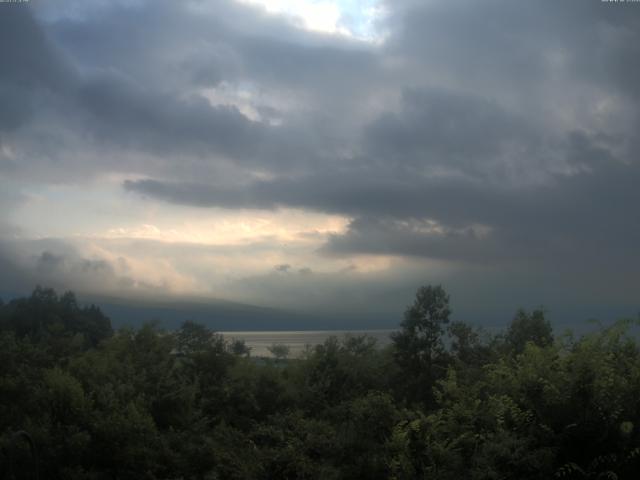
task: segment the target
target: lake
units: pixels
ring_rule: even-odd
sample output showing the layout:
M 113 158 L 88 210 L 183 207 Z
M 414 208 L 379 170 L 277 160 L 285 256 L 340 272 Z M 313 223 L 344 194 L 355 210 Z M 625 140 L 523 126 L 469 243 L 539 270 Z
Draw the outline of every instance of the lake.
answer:
M 314 346 L 322 343 L 329 337 L 334 336 L 341 338 L 347 334 L 356 336 L 363 335 L 367 335 L 376 339 L 378 346 L 384 346 L 390 343 L 390 334 L 396 330 L 389 329 L 381 330 L 355 330 L 351 331 L 339 330 L 311 331 L 243 331 L 221 332 L 226 339 L 237 339 L 244 340 L 247 346 L 251 348 L 251 355 L 270 357 L 271 355 L 267 348 L 274 344 L 284 344 L 290 347 L 290 357 L 294 358 L 300 355 L 304 350 L 306 345 Z

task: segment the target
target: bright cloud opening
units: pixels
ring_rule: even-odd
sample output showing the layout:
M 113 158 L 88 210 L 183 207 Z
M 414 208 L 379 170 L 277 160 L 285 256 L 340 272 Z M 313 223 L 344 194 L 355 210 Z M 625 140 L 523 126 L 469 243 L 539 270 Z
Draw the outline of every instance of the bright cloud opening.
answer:
M 309 30 L 333 34 L 338 34 L 357 38 L 363 40 L 378 40 L 379 35 L 375 31 L 376 20 L 384 13 L 382 7 L 374 0 L 246 0 L 237 0 L 243 3 L 260 6 L 270 13 L 282 15 L 289 17 L 304 28 Z

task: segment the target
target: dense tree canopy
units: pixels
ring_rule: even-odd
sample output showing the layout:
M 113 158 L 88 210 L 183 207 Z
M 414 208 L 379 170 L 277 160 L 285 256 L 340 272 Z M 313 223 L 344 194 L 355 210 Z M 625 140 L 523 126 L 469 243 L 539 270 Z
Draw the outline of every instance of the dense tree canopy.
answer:
M 73 294 L 56 295 L 52 290 L 37 288 L 30 297 L 0 304 L 0 478 L 88 479 L 410 479 L 419 478 L 460 479 L 637 478 L 640 465 L 640 352 L 636 334 L 637 321 L 622 321 L 579 338 L 555 338 L 542 310 L 518 312 L 505 334 L 487 335 L 462 322 L 449 323 L 449 297 L 440 286 L 421 288 L 389 347 L 380 348 L 367 336 L 332 337 L 293 359 L 252 358 L 246 346 L 226 339 L 203 326 L 188 321 L 176 332 L 165 332 L 153 325 L 113 332 L 107 319 L 97 307 L 80 307 Z

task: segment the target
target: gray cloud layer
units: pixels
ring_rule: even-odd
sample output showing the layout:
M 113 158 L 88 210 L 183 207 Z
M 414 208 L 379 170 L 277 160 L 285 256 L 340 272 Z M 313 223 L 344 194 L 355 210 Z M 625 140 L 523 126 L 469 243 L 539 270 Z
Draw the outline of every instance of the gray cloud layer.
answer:
M 122 184 L 132 200 L 140 196 L 182 205 L 236 209 L 273 209 L 291 207 L 343 215 L 351 219 L 347 232 L 331 236 L 320 252 L 326 255 L 370 254 L 428 258 L 469 265 L 497 265 L 598 276 L 624 290 L 630 302 L 639 278 L 640 206 L 640 120 L 640 8 L 633 4 L 611 5 L 598 0 L 553 2 L 463 1 L 457 2 L 387 1 L 387 16 L 378 25 L 389 33 L 382 45 L 302 31 L 282 18 L 232 1 L 160 2 L 87 3 L 75 14 L 51 15 L 51 10 L 25 5 L 0 5 L 0 103 L 0 146 L 11 147 L 12 155 L 0 152 L 0 172 L 7 180 L 44 178 L 78 183 L 90 176 L 115 172 L 131 176 Z M 211 103 L 202 89 L 241 92 L 256 117 L 230 99 Z

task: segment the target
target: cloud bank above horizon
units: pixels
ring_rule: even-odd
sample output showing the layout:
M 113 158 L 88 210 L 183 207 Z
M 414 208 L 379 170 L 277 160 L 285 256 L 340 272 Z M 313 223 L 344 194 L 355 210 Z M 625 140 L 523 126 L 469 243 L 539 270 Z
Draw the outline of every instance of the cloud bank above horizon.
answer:
M 318 313 L 398 318 L 420 284 L 441 283 L 452 293 L 454 311 L 486 318 L 541 303 L 558 312 L 638 312 L 640 276 L 640 136 L 640 4 L 590 1 L 428 1 L 146 0 L 33 2 L 0 6 L 0 291 L 23 291 L 38 283 L 90 293 L 143 296 L 195 295 Z

